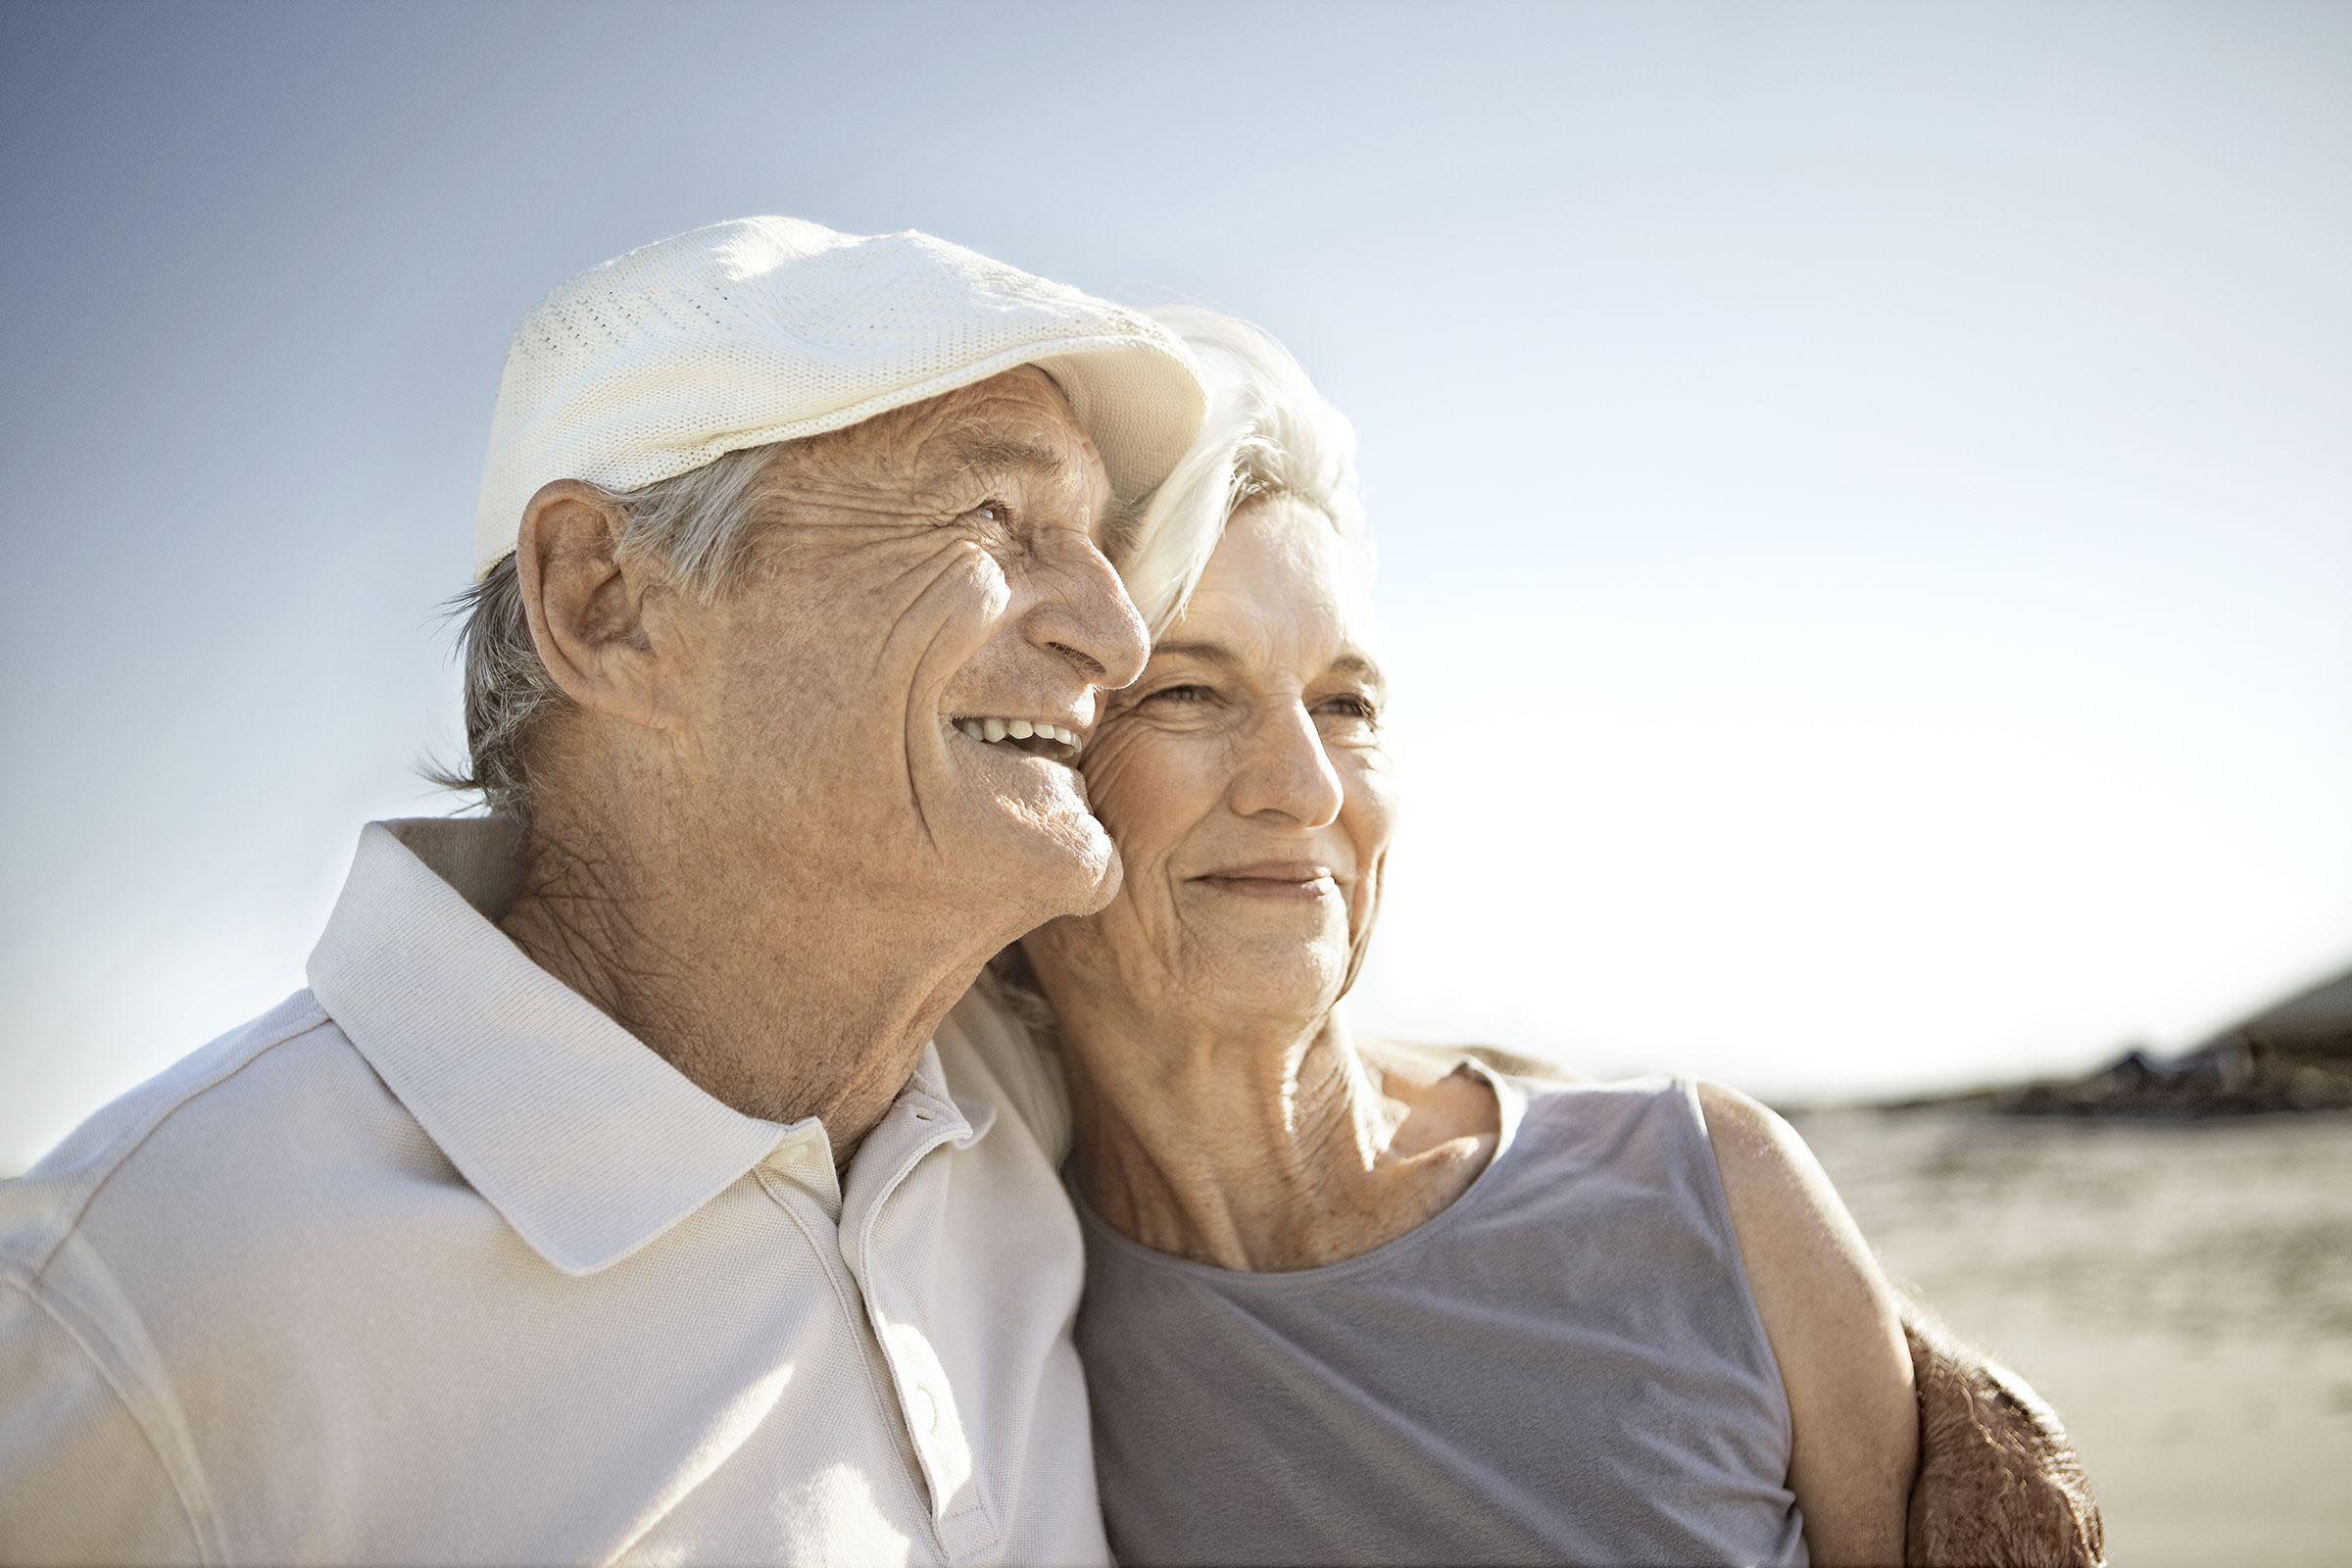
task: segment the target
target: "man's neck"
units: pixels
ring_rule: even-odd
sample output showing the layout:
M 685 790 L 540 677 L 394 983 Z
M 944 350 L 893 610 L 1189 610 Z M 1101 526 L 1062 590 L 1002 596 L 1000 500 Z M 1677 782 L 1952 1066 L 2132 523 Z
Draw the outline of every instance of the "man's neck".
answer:
M 1417 1226 L 1456 1198 L 1492 1154 L 1491 1096 L 1382 1078 L 1358 1056 L 1337 1012 L 1307 1021 L 1223 1020 L 1175 1024 L 1114 1004 L 1096 1009 L 1057 1001 L 1075 1113 L 1074 1174 L 1087 1202 L 1115 1229 L 1148 1247 L 1230 1269 L 1267 1271 L 1312 1267 L 1362 1253 Z
M 789 900 L 728 897 L 728 867 L 687 863 L 661 843 L 617 843 L 535 826 L 528 841 L 522 892 L 498 924 L 532 961 L 586 998 L 709 1094 L 742 1113 L 777 1122 L 819 1117 L 841 1166 L 902 1090 L 940 1019 L 975 979 L 989 949 L 947 929 L 937 913 L 859 904 L 853 889 L 797 890 Z

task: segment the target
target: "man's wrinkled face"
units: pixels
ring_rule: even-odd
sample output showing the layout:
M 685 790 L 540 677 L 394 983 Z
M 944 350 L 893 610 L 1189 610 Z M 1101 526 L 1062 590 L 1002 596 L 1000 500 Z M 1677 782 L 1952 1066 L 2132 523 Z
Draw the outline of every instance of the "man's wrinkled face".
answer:
M 767 520 L 745 581 L 700 617 L 687 765 L 716 857 L 807 888 L 816 879 L 852 878 L 878 902 L 926 911 L 972 906 L 1027 922 L 1098 907 L 1117 886 L 1118 858 L 1089 808 L 1073 743 L 1092 735 L 1102 693 L 1131 681 L 1147 654 L 1144 628 L 1102 550 L 1110 495 L 1102 464 L 1052 379 L 1027 368 L 786 449 L 762 479 Z
M 1314 510 L 1285 497 L 1246 505 L 1233 518 L 1181 620 L 1159 641 L 1141 679 L 1116 696 L 1084 763 L 1096 808 L 1117 845 L 1126 869 L 1118 895 L 1097 916 L 1055 921 L 1023 944 L 1053 999 L 1069 987 L 1109 987 L 1178 1007 L 1270 1018 L 1312 1018 L 1331 1007 L 1351 982 L 1373 925 L 1394 812 L 1391 767 L 1380 736 L 1381 676 L 1373 656 L 1368 559 Z

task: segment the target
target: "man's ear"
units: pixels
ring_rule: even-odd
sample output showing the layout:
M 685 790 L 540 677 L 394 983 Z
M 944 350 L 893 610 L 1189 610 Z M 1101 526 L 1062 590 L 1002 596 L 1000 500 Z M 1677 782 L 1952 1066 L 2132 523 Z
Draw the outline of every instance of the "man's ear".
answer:
M 580 709 L 653 728 L 667 728 L 673 711 L 648 623 L 649 602 L 662 597 L 662 586 L 643 564 L 621 562 L 617 553 L 623 515 L 607 494 L 582 481 L 566 479 L 549 482 L 533 495 L 521 520 L 516 549 L 517 581 L 536 651 L 554 683 Z

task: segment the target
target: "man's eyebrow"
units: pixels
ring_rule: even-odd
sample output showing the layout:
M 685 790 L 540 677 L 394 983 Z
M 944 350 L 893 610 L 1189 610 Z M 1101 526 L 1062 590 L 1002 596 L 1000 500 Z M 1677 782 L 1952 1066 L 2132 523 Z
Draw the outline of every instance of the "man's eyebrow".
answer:
M 1341 655 L 1329 667 L 1332 673 L 1354 676 L 1376 686 L 1385 686 L 1385 675 L 1379 664 L 1367 654 L 1353 649 Z
M 969 432 L 950 436 L 945 450 L 959 469 L 976 469 L 994 473 L 1021 473 L 1044 480 L 1059 481 L 1065 478 L 1069 469 L 1065 459 L 1046 447 L 1018 438 Z

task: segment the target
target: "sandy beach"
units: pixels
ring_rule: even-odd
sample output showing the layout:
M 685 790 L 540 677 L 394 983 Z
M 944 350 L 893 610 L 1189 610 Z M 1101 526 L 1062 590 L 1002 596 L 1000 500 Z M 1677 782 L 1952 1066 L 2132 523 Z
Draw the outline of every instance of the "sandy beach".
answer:
M 1923 1291 L 1955 1329 L 2017 1365 L 2063 1415 L 2088 1462 L 2106 1517 L 2111 1561 L 2139 1568 L 2228 1563 L 2335 1565 L 2352 1559 L 2352 1114 L 2331 1114 L 2183 1123 L 2083 1122 L 1934 1109 L 1810 1111 L 1794 1116 L 1892 1274 Z

